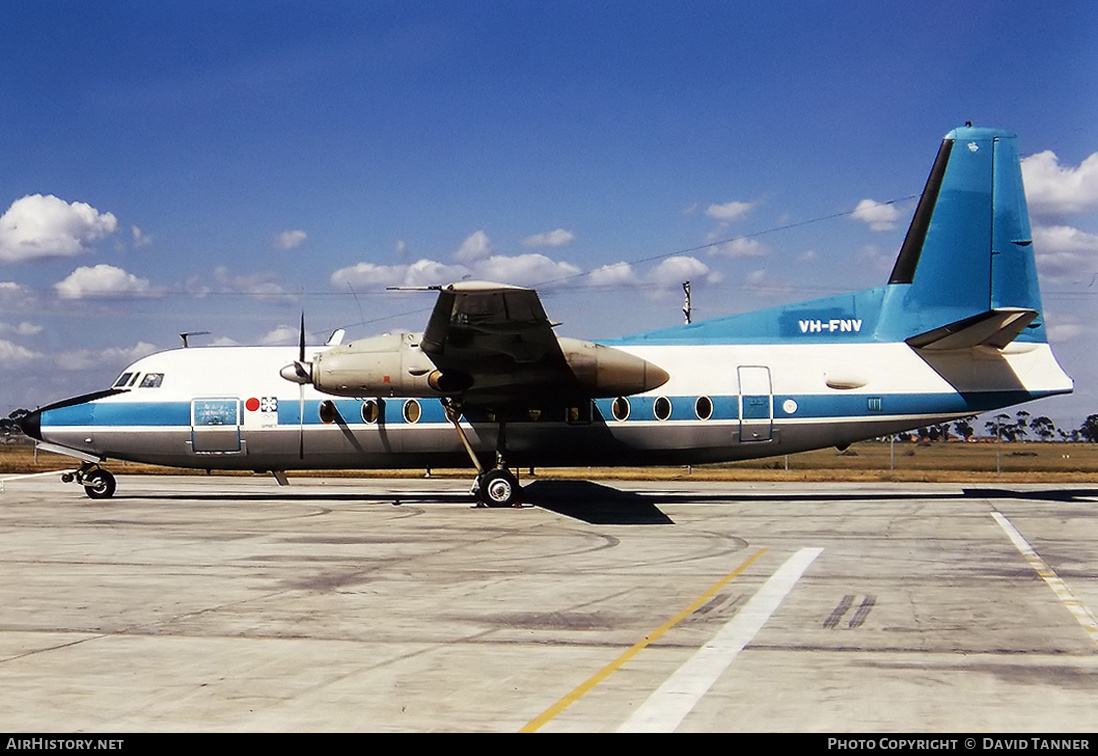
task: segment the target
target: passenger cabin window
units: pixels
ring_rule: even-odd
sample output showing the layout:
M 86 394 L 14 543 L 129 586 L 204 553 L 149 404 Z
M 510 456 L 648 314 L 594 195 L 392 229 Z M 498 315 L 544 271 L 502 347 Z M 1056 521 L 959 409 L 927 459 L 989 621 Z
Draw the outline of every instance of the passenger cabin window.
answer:
M 419 402 L 414 399 L 408 399 L 403 406 L 403 416 L 406 422 L 413 425 L 419 421 L 421 414 L 421 408 Z
M 627 398 L 623 397 L 619 397 L 613 400 L 611 408 L 613 416 L 617 421 L 625 421 L 629 417 L 630 411 L 630 404 Z
M 163 380 L 164 374 L 156 373 L 150 373 L 145 375 L 140 385 L 141 388 L 159 388 L 161 385 Z
M 666 397 L 661 396 L 656 399 L 653 406 L 653 413 L 656 419 L 660 421 L 665 421 L 669 419 L 672 413 L 672 406 L 670 400 Z
M 711 399 L 706 396 L 700 396 L 695 403 L 695 413 L 698 419 L 703 420 L 707 420 L 711 418 L 713 413 L 713 404 Z
M 363 402 L 360 412 L 363 422 L 370 424 L 376 423 L 379 419 L 381 413 L 380 402 L 373 400 L 368 400 Z

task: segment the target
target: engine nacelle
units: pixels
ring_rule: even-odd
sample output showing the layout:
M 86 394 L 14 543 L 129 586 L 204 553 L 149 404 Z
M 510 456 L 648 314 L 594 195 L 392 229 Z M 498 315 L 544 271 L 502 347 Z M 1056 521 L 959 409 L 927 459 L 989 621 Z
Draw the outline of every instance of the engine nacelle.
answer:
M 383 335 L 355 341 L 318 354 L 311 363 L 295 363 L 283 369 L 282 374 L 287 380 L 311 384 L 319 391 L 337 396 L 426 397 L 459 396 L 469 391 L 480 400 L 505 401 L 527 391 L 533 396 L 542 396 L 562 390 L 592 397 L 607 397 L 636 394 L 656 388 L 670 379 L 667 372 L 641 358 L 611 347 L 575 339 L 557 337 L 566 364 L 553 360 L 541 365 L 519 366 L 501 371 L 489 369 L 475 377 L 454 369 L 440 370 L 420 348 L 420 334 L 400 333 Z
M 587 394 L 593 397 L 607 397 L 631 395 L 655 389 L 670 380 L 668 373 L 657 366 L 639 357 L 617 349 L 596 343 L 563 337 L 557 337 L 568 366 Z
M 355 397 L 372 396 L 433 397 L 448 393 L 439 387 L 440 375 L 431 361 L 419 348 L 419 334 L 399 333 L 381 335 L 354 341 L 319 354 L 312 361 L 311 382 L 317 390 L 330 394 Z

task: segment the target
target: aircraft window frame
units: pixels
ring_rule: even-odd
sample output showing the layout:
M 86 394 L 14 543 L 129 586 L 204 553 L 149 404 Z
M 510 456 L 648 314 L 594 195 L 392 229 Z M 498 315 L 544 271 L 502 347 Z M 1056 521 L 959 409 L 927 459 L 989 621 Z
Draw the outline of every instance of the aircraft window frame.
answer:
M 422 415 L 422 409 L 420 403 L 415 399 L 407 399 L 404 403 L 402 409 L 402 415 L 406 423 L 410 424 L 414 424 L 418 423 Z
M 711 398 L 703 395 L 698 397 L 695 401 L 694 409 L 696 417 L 700 420 L 706 421 L 712 418 L 714 410 L 714 406 Z M 704 406 L 707 410 L 702 412 Z
M 624 422 L 629 418 L 631 411 L 631 406 L 627 397 L 619 396 L 612 401 L 611 408 L 611 412 L 614 419 L 620 422 Z
M 129 372 L 125 372 L 119 376 L 112 386 L 112 388 L 122 388 L 127 386 L 127 384 L 133 376 L 133 373 Z
M 653 416 L 659 421 L 663 422 L 669 420 L 673 412 L 673 405 L 669 398 L 665 396 L 659 396 L 654 401 L 652 407 Z M 667 409 L 663 410 L 664 406 Z
M 139 388 L 160 388 L 162 385 L 164 377 L 164 373 L 147 373 L 141 381 Z
M 595 414 L 594 403 L 590 398 L 577 405 L 573 405 L 565 407 L 565 422 L 569 425 L 587 425 L 593 422 Z
M 318 407 L 318 416 L 321 422 L 326 425 L 330 425 L 335 423 L 339 416 L 338 408 L 332 400 L 323 400 Z
M 371 425 L 377 424 L 381 416 L 382 410 L 380 400 L 370 399 L 363 401 L 360 410 L 360 415 L 364 423 Z

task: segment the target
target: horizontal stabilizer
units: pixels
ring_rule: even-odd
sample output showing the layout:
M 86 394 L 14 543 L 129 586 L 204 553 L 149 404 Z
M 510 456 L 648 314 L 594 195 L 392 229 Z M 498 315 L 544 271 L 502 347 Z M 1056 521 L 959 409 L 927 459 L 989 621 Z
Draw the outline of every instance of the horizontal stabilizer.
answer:
M 915 348 L 930 351 L 944 351 L 965 349 L 980 346 L 1002 349 L 1015 340 L 1038 315 L 1037 310 L 1021 308 L 998 308 L 907 338 L 906 343 Z

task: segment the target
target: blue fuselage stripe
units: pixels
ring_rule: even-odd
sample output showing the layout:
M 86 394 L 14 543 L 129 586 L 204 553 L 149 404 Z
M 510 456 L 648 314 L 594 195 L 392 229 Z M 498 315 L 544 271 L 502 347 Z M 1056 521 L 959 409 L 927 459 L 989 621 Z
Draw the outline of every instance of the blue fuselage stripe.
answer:
M 834 418 L 872 418 L 881 416 L 974 414 L 1037 398 L 1044 394 L 1019 390 L 970 393 L 799 395 L 773 395 L 773 419 L 777 422 Z M 191 423 L 191 402 L 143 402 L 102 400 L 45 411 L 41 416 L 42 427 L 189 427 Z M 655 421 L 655 396 L 628 397 L 629 413 L 625 421 L 613 420 L 612 399 L 595 400 L 597 414 L 609 423 Z M 709 421 L 738 420 L 740 416 L 740 397 L 736 395 L 710 397 L 713 409 Z M 671 413 L 668 422 L 697 421 L 695 396 L 670 396 Z M 420 412 L 416 424 L 439 424 L 447 422 L 442 406 L 437 400 L 418 400 Z M 347 399 L 333 401 L 343 421 L 350 425 L 368 425 L 361 417 L 362 401 Z M 383 423 L 390 426 L 411 425 L 404 417 L 405 400 L 391 399 L 383 402 Z M 293 398 L 278 401 L 277 423 L 280 427 L 299 425 L 299 402 Z M 306 400 L 304 425 L 322 425 L 319 409 L 322 401 Z M 544 416 L 543 421 L 563 421 L 563 417 Z M 748 417 L 767 417 L 765 410 L 761 415 L 753 412 Z

